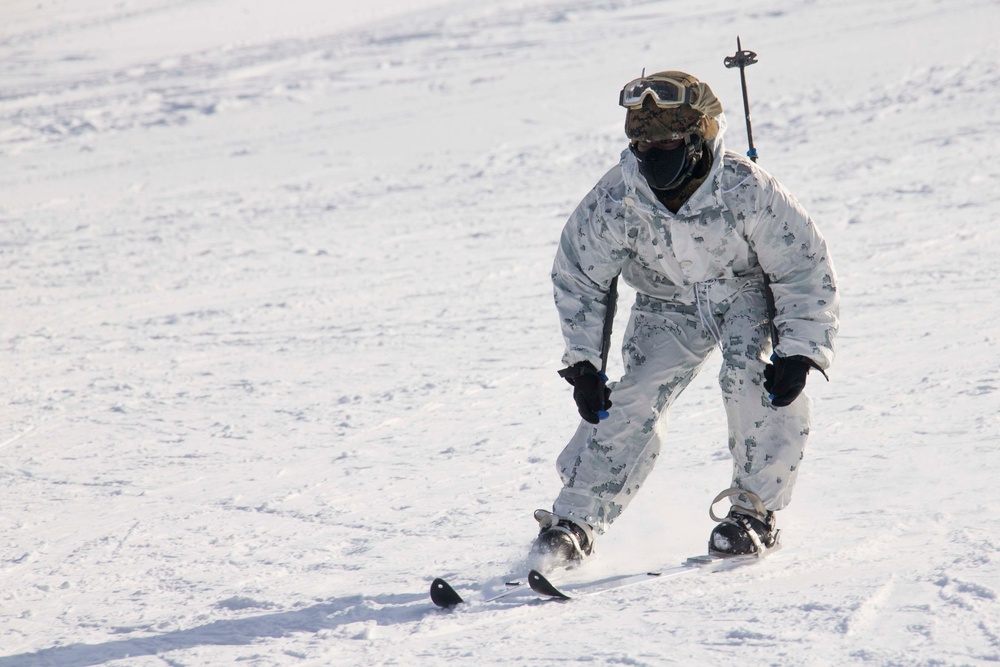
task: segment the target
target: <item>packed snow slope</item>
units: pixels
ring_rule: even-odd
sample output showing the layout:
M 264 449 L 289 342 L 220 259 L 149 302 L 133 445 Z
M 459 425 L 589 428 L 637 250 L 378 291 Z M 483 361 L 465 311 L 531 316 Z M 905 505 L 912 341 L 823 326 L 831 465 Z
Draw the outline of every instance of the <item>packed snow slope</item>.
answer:
M 0 667 L 512 664 L 747 665 L 979 665 L 1000 662 L 1000 344 L 998 191 L 1000 135 L 1000 6 L 993 0 L 887 0 L 883 2 L 556 0 L 326 2 L 321 0 L 5 0 L 0 11 L 0 273 L 3 414 L 0 424 Z M 548 277 L 558 234 L 569 212 L 625 148 L 617 91 L 642 70 L 685 69 L 708 81 L 728 108 L 730 148 L 746 150 L 738 73 L 723 66 L 738 37 L 760 57 L 747 72 L 760 163 L 786 184 L 817 220 L 832 247 L 843 291 L 843 324 L 830 383 L 813 374 L 814 428 L 793 504 L 780 514 L 785 550 L 760 565 L 727 574 L 651 584 L 575 601 L 437 610 L 426 597 L 431 578 L 445 575 L 467 590 L 515 570 L 537 530 L 530 512 L 549 505 L 560 487 L 553 461 L 578 422 L 569 389 L 557 376 L 562 348 Z M 664 455 L 640 496 L 598 544 L 598 557 L 576 577 L 647 571 L 703 551 L 709 531 L 708 503 L 730 478 L 723 410 L 711 368 L 672 409 Z

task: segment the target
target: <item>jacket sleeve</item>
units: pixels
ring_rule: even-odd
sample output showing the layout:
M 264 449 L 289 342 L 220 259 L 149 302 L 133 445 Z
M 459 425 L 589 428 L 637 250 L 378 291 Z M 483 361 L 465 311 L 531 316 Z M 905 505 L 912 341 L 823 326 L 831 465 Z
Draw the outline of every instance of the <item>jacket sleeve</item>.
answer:
M 779 343 L 774 352 L 783 357 L 801 355 L 811 359 L 823 370 L 829 368 L 834 356 L 834 342 L 839 326 L 839 298 L 834 267 L 825 240 L 813 221 L 791 194 L 772 177 L 759 171 L 758 215 L 755 228 L 750 231 L 749 240 L 763 269 L 769 276 L 776 309 L 775 323 L 779 333 Z
M 555 301 L 566 346 L 562 362 L 568 366 L 584 360 L 590 361 L 597 369 L 601 367 L 601 349 L 604 320 L 607 309 L 610 283 L 620 271 L 629 252 L 625 237 L 625 230 L 621 204 L 609 192 L 607 181 L 613 170 L 582 200 L 568 220 L 562 232 L 552 271 Z

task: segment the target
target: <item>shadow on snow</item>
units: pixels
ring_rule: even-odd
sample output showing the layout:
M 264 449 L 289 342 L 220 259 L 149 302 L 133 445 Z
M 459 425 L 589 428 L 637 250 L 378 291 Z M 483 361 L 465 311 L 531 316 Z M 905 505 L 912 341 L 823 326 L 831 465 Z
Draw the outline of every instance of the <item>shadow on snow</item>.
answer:
M 84 667 L 132 657 L 149 656 L 203 646 L 233 646 L 248 645 L 261 638 L 279 638 L 294 633 L 311 633 L 333 629 L 350 624 L 374 621 L 380 625 L 390 625 L 418 621 L 429 613 L 428 604 L 413 604 L 428 602 L 426 595 L 354 596 L 336 599 L 304 608 L 239 619 L 216 621 L 202 626 L 155 635 L 94 644 L 74 644 L 43 649 L 35 652 L 0 657 L 0 667 L 37 667 L 55 665 L 62 667 Z

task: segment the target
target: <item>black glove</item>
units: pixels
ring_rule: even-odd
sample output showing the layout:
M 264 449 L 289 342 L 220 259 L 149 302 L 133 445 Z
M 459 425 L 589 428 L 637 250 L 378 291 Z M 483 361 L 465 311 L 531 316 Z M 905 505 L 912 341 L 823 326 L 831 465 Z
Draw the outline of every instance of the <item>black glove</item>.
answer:
M 582 361 L 558 372 L 565 380 L 575 387 L 573 395 L 580 415 L 587 422 L 595 425 L 609 416 L 607 411 L 612 405 L 610 400 L 611 390 L 606 387 L 607 377 L 601 373 L 589 361 Z
M 764 389 L 768 392 L 773 405 L 777 407 L 784 407 L 790 405 L 804 389 L 807 376 L 811 368 L 816 367 L 815 363 L 806 357 L 797 355 L 785 358 L 772 354 L 772 364 L 768 364 L 764 370 Z

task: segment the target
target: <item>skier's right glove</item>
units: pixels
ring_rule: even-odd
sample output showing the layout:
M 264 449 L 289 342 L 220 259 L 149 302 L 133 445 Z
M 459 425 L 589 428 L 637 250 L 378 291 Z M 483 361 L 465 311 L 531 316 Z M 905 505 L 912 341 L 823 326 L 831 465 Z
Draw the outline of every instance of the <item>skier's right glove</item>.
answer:
M 608 410 L 612 405 L 610 400 L 611 390 L 606 387 L 607 376 L 599 372 L 589 361 L 581 361 L 568 368 L 559 371 L 559 375 L 574 387 L 573 397 L 577 405 L 580 416 L 587 422 L 595 425 L 609 416 Z

